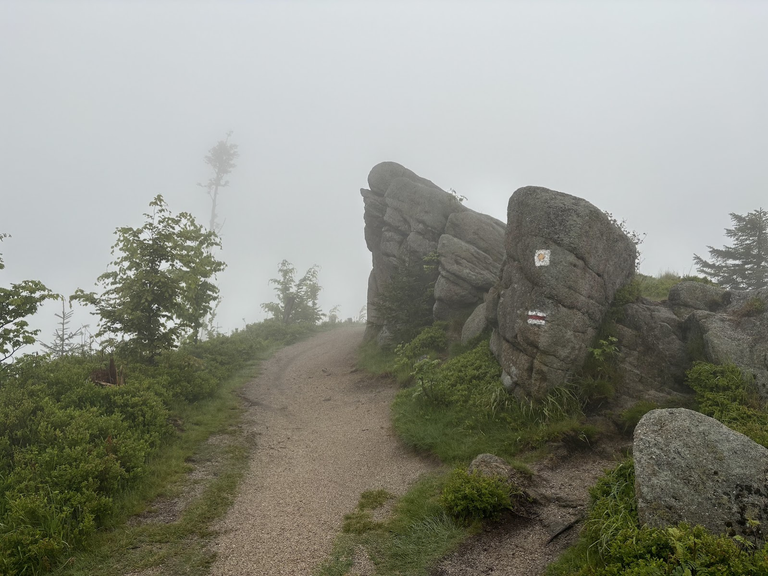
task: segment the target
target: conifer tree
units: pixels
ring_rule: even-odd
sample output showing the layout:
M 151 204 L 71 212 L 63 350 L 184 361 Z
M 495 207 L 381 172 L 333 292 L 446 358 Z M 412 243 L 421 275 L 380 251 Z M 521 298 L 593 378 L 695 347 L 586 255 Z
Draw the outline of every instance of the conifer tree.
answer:
M 61 314 L 54 314 L 59 320 L 59 326 L 54 332 L 53 341 L 49 344 L 41 342 L 41 346 L 53 357 L 58 358 L 74 353 L 81 349 L 82 345 L 78 343 L 75 339 L 81 336 L 83 329 L 82 327 L 74 331 L 69 328 L 70 321 L 73 314 L 72 310 L 67 311 L 65 306 L 66 302 L 65 298 L 61 296 L 62 309 Z
M 768 211 L 760 208 L 745 215 L 729 214 L 734 227 L 725 229 L 726 236 L 733 240 L 733 244 L 719 249 L 708 246 L 711 262 L 694 254 L 694 262 L 699 272 L 729 289 L 758 289 L 768 287 Z

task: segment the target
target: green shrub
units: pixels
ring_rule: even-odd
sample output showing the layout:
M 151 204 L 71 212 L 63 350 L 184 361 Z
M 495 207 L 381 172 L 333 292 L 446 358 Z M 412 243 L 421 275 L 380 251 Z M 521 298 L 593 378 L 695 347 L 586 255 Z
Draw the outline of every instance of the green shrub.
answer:
M 50 358 L 25 356 L 3 369 L 0 390 L 0 574 L 37 574 L 53 569 L 93 532 L 110 521 L 118 511 L 116 501 L 146 476 L 147 462 L 163 444 L 173 442 L 176 430 L 170 423 L 183 414 L 193 413 L 192 405 L 217 393 L 223 381 L 269 347 L 296 339 L 308 331 L 300 328 L 257 324 L 229 336 L 222 336 L 162 353 L 153 365 L 129 364 L 117 356 L 114 361 L 125 375 L 125 384 L 106 388 L 91 382 L 89 376 L 96 369 L 103 369 L 106 361 L 102 356 Z
M 640 290 L 640 295 L 651 300 L 660 301 L 667 299 L 671 288 L 682 281 L 682 278 L 673 272 L 667 271 L 654 277 L 641 274 L 637 274 L 637 278 Z
M 503 478 L 496 476 L 486 476 L 478 471 L 469 472 L 463 468 L 457 468 L 450 475 L 442 491 L 441 502 L 448 513 L 456 519 L 464 521 L 483 520 L 487 519 L 494 520 L 498 519 L 504 511 L 513 509 L 513 504 L 510 495 L 510 486 Z
M 590 492 L 592 499 L 589 512 L 578 543 L 547 569 L 547 576 L 608 576 L 631 575 L 635 576 L 694 575 L 750 576 L 768 573 L 768 546 L 761 549 L 742 538 L 733 538 L 723 535 L 712 535 L 700 526 L 693 527 L 683 524 L 666 528 L 639 527 L 634 487 L 634 468 L 631 460 L 626 460 L 605 474 Z
M 571 389 L 558 387 L 541 400 L 521 400 L 508 393 L 501 383 L 501 368 L 490 350 L 488 341 L 482 341 L 473 348 L 456 357 L 444 362 L 426 359 L 415 364 L 412 374 L 413 386 L 399 392 L 393 405 L 393 419 L 396 430 L 404 441 L 417 449 L 431 451 L 448 463 L 467 463 L 479 453 L 492 452 L 503 457 L 512 458 L 522 450 L 537 448 L 548 442 L 563 441 L 578 445 L 587 444 L 595 438 L 597 430 L 583 423 L 582 399 Z
M 768 416 L 752 382 L 745 379 L 739 368 L 732 364 L 718 365 L 697 361 L 687 373 L 687 383 L 695 392 L 699 411 L 718 420 L 727 426 L 746 435 L 763 446 L 768 447 Z
M 759 297 L 752 297 L 744 305 L 735 312 L 735 315 L 740 318 L 744 318 L 756 316 L 765 313 L 768 308 L 765 300 Z
M 414 339 L 405 344 L 398 345 L 395 350 L 395 354 L 397 358 L 396 364 L 412 362 L 422 356 L 435 352 L 443 352 L 447 349 L 448 343 L 448 338 L 446 333 L 447 327 L 447 322 L 436 322 L 432 326 L 422 329 Z
M 427 358 L 432 358 L 435 354 L 443 352 L 448 348 L 448 338 L 446 333 L 447 323 L 443 322 L 437 322 L 431 326 L 425 328 L 410 342 L 398 345 L 395 349 L 394 373 L 400 381 L 407 382 L 413 378 L 419 370 L 415 365 Z
M 627 434 L 632 434 L 636 426 L 640 420 L 646 413 L 659 407 L 657 404 L 647 401 L 639 401 L 619 414 L 618 418 L 622 431 Z

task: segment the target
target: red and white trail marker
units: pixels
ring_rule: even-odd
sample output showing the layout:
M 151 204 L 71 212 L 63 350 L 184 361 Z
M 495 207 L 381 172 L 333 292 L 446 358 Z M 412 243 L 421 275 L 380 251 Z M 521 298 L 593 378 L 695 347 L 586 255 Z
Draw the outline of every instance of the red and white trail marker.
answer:
M 547 314 L 545 312 L 534 310 L 528 311 L 527 322 L 532 325 L 545 325 L 546 321 Z

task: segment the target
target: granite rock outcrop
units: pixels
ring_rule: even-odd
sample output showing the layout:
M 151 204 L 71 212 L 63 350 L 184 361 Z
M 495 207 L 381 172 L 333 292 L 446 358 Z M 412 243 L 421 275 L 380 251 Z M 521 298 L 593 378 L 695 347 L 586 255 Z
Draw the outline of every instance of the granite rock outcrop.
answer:
M 434 288 L 434 317 L 439 320 L 464 319 L 482 302 L 485 294 L 498 280 L 504 252 L 503 241 L 505 226 L 501 221 L 468 208 L 455 196 L 397 163 L 384 161 L 373 168 L 368 177 L 369 189 L 360 189 L 364 202 L 365 240 L 372 255 L 372 268 L 368 284 L 368 337 L 378 335 L 386 326 L 376 307 L 377 299 L 398 267 L 398 262 L 418 261 L 430 254 L 437 254 L 439 275 Z
M 503 380 L 512 391 L 523 396 L 541 397 L 554 387 L 565 385 L 576 370 L 582 366 L 616 291 L 628 282 L 635 272 L 636 246 L 605 213 L 581 198 L 540 187 L 525 187 L 516 191 L 509 200 L 505 244 L 506 256 L 500 288 L 489 296 L 487 306 L 497 308 L 486 314 L 495 325 L 492 348 L 504 371 Z

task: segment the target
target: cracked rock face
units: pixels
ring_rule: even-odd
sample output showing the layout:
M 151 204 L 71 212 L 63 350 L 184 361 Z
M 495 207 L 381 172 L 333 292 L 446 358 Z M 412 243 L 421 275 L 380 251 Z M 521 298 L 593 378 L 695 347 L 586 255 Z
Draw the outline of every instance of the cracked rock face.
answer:
M 377 313 L 375 302 L 398 266 L 398 262 L 413 261 L 434 252 L 438 254 L 439 274 L 434 293 L 436 303 L 433 312 L 436 319 L 447 320 L 457 316 L 466 317 L 482 302 L 485 294 L 498 280 L 504 253 L 504 224 L 496 219 L 464 207 L 453 195 L 395 162 L 383 162 L 373 168 L 368 177 L 369 189 L 360 190 L 364 200 L 365 239 L 372 256 L 373 268 L 369 277 L 368 296 L 368 321 L 371 332 L 378 334 L 386 327 Z
M 565 384 L 569 376 L 583 364 L 598 328 L 618 289 L 630 280 L 634 272 L 636 249 L 633 243 L 601 210 L 581 198 L 539 187 L 526 187 L 518 190 L 510 197 L 505 242 L 506 259 L 502 274 L 501 290 L 489 295 L 487 306 L 496 310 L 486 310 L 486 316 L 497 325 L 493 335 L 492 348 L 504 371 L 503 380 L 507 386 L 520 395 L 540 397 L 553 388 Z

